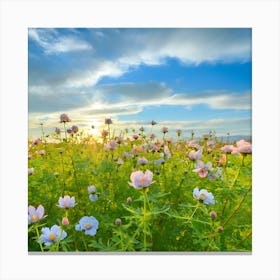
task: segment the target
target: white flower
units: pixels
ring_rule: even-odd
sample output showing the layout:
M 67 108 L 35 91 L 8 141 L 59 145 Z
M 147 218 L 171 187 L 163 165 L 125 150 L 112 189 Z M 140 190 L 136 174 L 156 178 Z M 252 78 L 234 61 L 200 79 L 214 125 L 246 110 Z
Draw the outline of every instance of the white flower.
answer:
M 213 194 L 204 189 L 200 190 L 197 188 L 196 187 L 193 191 L 193 196 L 195 199 L 203 201 L 203 203 L 208 205 L 209 204 L 215 205 L 213 204 L 215 204 L 215 200 Z

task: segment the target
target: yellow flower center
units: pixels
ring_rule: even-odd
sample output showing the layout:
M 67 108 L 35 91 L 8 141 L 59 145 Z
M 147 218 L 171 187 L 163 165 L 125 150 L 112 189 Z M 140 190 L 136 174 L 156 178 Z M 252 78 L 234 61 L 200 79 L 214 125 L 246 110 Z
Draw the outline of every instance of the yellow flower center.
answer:
M 200 199 L 203 200 L 206 198 L 206 195 L 202 193 L 201 195 L 200 193 Z
M 147 179 L 143 178 L 140 180 L 141 184 L 145 184 L 146 180 Z
M 93 226 L 89 223 L 87 223 L 84 225 L 86 229 L 91 229 L 92 227 Z
M 53 233 L 52 232 L 49 236 L 49 238 L 52 242 L 56 237 L 57 236 Z
M 33 216 L 32 214 L 31 220 L 33 221 L 37 221 L 38 219 L 38 215 L 34 214 Z

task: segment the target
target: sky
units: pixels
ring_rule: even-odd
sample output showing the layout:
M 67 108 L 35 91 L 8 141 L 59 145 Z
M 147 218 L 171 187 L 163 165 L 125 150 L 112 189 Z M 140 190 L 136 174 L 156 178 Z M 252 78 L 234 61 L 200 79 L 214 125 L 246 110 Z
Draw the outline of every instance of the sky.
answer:
M 156 121 L 155 132 L 159 132 L 163 126 L 169 127 L 169 136 L 175 135 L 176 129 L 181 129 L 185 137 L 189 136 L 193 129 L 197 136 L 214 130 L 217 136 L 234 135 L 251 136 L 252 61 L 251 40 L 251 29 L 245 28 L 97 28 L 30 28 L 28 32 L 28 92 L 29 138 L 40 137 L 41 130 L 40 123 L 44 124 L 45 133 L 52 133 L 56 127 L 60 127 L 59 116 L 63 113 L 69 114 L 71 121 L 68 126 L 77 125 L 89 133 L 97 134 L 105 127 L 104 118 L 111 118 L 117 134 L 126 128 L 138 130 L 142 125 L 148 132 L 152 120 Z M 90 129 L 93 124 L 95 129 Z

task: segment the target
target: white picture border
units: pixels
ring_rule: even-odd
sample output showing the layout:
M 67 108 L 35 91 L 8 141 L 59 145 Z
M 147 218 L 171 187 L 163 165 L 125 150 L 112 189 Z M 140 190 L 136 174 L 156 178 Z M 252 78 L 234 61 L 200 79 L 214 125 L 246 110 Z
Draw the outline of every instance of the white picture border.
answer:
M 50 1 L 0 0 L 1 22 L 1 113 L 1 175 L 0 212 L 1 216 L 0 255 L 0 280 L 17 279 L 122 279 L 193 279 L 258 279 L 263 280 L 280 279 L 279 214 L 279 142 L 279 77 L 279 39 L 280 29 L 279 14 L 280 6 L 278 1 L 269 0 L 219 1 L 117 1 Z M 28 121 L 27 92 L 28 64 L 27 31 L 28 27 L 250 27 L 253 31 L 253 208 L 253 253 L 249 255 L 226 255 L 222 254 L 210 255 L 48 255 L 28 255 L 27 240 L 27 157 Z

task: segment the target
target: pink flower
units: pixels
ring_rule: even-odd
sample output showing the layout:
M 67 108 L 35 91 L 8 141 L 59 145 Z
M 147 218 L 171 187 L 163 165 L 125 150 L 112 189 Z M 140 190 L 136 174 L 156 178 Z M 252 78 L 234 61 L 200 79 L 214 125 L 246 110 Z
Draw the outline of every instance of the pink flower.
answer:
M 109 125 L 113 123 L 112 122 L 111 118 L 105 118 L 105 124 Z
M 162 130 L 162 131 L 164 134 L 168 132 L 168 128 L 167 127 L 163 127 Z
M 192 160 L 197 160 L 201 158 L 202 156 L 202 151 L 200 150 L 194 151 L 196 150 L 193 150 L 189 152 L 188 157 Z
M 223 153 L 219 161 L 218 162 L 219 165 L 224 165 L 225 164 L 227 160 L 227 156 L 224 154 Z
M 231 153 L 233 151 L 234 147 L 233 145 L 226 145 L 222 147 L 221 150 L 222 151 L 227 153 Z
M 252 153 L 252 150 L 251 143 L 248 142 L 242 139 L 242 140 L 236 142 L 236 144 L 238 152 L 242 153 L 243 154 L 248 154 Z
M 193 172 L 197 172 L 199 176 L 199 177 L 204 178 L 207 176 L 208 172 L 209 171 L 213 170 L 212 165 L 212 164 L 213 163 L 209 162 L 205 164 L 201 161 L 199 161 L 201 160 L 197 161 L 196 167 L 193 171 Z
M 34 223 L 42 219 L 44 215 L 44 207 L 41 205 L 40 204 L 36 210 L 35 207 L 31 205 L 28 208 L 28 224 Z
M 63 217 L 62 220 L 62 225 L 66 226 L 67 225 L 69 224 L 69 219 L 67 217 Z
M 144 174 L 143 171 L 138 171 L 132 172 L 130 178 L 131 182 L 128 184 L 136 189 L 140 189 L 148 187 L 148 186 L 154 182 L 152 182 L 153 174 L 150 170 L 146 170 L 146 171 Z
M 62 122 L 66 123 L 64 122 L 70 122 L 70 119 L 67 114 L 61 114 L 60 116 L 60 120 L 61 124 Z

